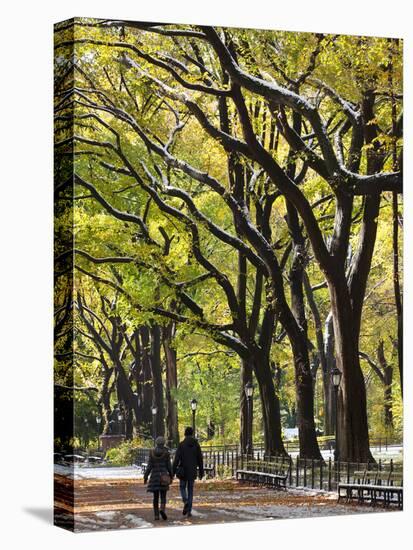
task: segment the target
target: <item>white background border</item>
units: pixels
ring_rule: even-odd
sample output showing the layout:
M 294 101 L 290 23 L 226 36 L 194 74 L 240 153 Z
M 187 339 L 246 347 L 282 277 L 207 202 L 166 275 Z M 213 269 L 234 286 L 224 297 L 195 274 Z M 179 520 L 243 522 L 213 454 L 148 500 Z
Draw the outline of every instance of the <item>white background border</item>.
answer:
M 405 513 L 297 520 L 290 520 L 150 530 L 135 530 L 74 535 L 51 526 L 52 484 L 52 179 L 52 103 L 53 23 L 75 16 L 86 16 L 140 20 L 212 24 L 289 30 L 396 36 L 405 38 L 406 112 L 405 194 L 407 235 L 411 237 L 412 157 L 411 141 L 412 119 L 412 20 L 407 1 L 355 0 L 297 0 L 290 2 L 255 0 L 244 2 L 233 0 L 181 1 L 153 0 L 145 3 L 120 0 L 87 0 L 28 2 L 8 0 L 1 10 L 1 92 L 0 137 L 1 141 L 0 204 L 1 243 L 0 252 L 0 340 L 1 344 L 0 411 L 0 507 L 0 539 L 4 548 L 40 547 L 44 549 L 89 548 L 96 544 L 101 549 L 146 544 L 180 545 L 184 548 L 218 548 L 230 545 L 239 548 L 329 548 L 340 549 L 405 547 L 408 531 L 411 470 L 407 465 L 407 493 Z M 406 402 L 405 464 L 410 465 L 411 423 L 409 419 L 413 381 L 409 364 L 412 332 L 409 320 L 412 313 L 410 292 L 405 293 L 405 340 Z M 411 245 L 407 237 L 405 255 L 405 286 L 408 292 L 411 273 Z

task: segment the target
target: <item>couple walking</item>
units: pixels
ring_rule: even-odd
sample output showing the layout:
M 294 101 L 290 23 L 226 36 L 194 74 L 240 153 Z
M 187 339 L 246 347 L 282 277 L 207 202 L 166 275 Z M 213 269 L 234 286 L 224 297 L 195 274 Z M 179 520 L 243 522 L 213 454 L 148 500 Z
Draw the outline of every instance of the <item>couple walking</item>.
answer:
M 160 515 L 165 520 L 167 519 L 166 510 L 166 494 L 175 474 L 180 481 L 180 492 L 184 505 L 182 514 L 191 517 L 194 485 L 198 470 L 199 480 L 204 476 L 202 453 L 198 442 L 193 435 L 193 430 L 190 426 L 185 429 L 185 439 L 179 443 L 172 466 L 169 450 L 165 446 L 165 441 L 163 437 L 156 438 L 155 447 L 150 453 L 148 464 L 144 476 L 144 484 L 148 483 L 147 491 L 153 493 L 153 504 L 155 520 L 159 520 Z

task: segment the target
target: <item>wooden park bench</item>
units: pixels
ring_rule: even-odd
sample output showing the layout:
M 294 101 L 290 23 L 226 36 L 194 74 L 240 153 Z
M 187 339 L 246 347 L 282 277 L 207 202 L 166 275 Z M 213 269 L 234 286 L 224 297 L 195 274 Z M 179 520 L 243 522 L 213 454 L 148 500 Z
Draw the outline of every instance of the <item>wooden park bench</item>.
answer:
M 393 503 L 397 503 L 400 510 L 403 506 L 403 474 L 398 472 L 390 471 L 392 472 L 379 472 L 376 478 L 376 483 L 370 487 L 370 493 L 372 506 L 382 502 L 384 506 L 389 506 Z
M 289 460 L 282 457 L 265 461 L 260 461 L 251 459 L 247 459 L 241 469 L 236 469 L 236 479 L 242 482 L 247 482 L 258 485 L 263 485 L 271 488 L 287 490 L 287 481 L 291 465 Z
M 83 455 L 75 454 L 68 454 L 64 455 L 64 460 L 65 462 L 76 463 L 81 463 L 85 462 L 85 458 Z
M 100 456 L 91 455 L 87 457 L 87 462 L 90 464 L 99 464 L 103 462 L 103 458 Z
M 393 503 L 397 503 L 399 508 L 403 508 L 403 478 L 402 474 L 392 470 L 388 471 L 371 470 L 365 469 L 364 471 L 354 471 L 352 482 L 338 484 L 338 502 L 341 498 L 345 498 L 348 502 L 356 498 L 359 503 L 363 503 L 367 500 L 374 506 L 382 502 L 384 506 L 388 506 Z
M 215 477 L 216 473 L 215 466 L 215 464 L 205 464 L 204 467 L 204 472 L 206 479 L 210 479 Z

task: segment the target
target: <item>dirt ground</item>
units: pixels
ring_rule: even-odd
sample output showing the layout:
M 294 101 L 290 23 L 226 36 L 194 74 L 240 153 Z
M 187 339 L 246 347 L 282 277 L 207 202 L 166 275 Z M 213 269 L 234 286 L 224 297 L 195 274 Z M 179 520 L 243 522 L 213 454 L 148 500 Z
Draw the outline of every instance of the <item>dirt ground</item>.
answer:
M 83 479 L 74 482 L 74 503 L 76 508 L 74 526 L 75 532 L 132 528 L 163 528 L 167 526 L 234 522 L 258 520 L 314 517 L 360 513 L 382 512 L 387 511 L 380 507 L 374 508 L 368 505 L 338 504 L 336 494 L 308 490 L 290 489 L 283 491 L 249 486 L 233 480 L 222 481 L 218 480 L 196 482 L 192 517 L 188 518 L 182 515 L 182 502 L 180 498 L 178 483 L 176 479 L 168 492 L 167 509 L 168 520 L 154 521 L 152 506 L 152 495 L 148 493 L 141 479 Z M 61 475 L 56 475 L 55 504 L 56 508 L 55 523 L 67 528 L 73 528 L 71 513 L 73 509 L 73 499 L 70 498 L 73 481 Z M 72 507 L 66 503 L 72 500 Z

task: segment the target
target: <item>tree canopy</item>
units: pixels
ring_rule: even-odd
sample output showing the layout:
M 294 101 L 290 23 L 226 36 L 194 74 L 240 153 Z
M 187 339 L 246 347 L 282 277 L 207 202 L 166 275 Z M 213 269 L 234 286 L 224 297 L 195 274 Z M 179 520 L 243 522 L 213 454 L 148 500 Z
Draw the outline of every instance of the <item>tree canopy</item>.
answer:
M 401 432 L 402 348 L 402 85 L 402 43 L 395 39 L 85 19 L 76 19 L 57 25 L 55 38 L 56 224 L 57 379 L 60 386 L 74 387 L 75 417 L 82 426 L 89 410 L 99 410 L 107 430 L 115 402 L 124 407 L 126 436 L 151 434 L 151 403 L 157 404 L 156 430 L 176 444 L 181 426 L 190 422 L 190 398 L 197 397 L 199 434 L 204 439 L 238 442 L 246 449 L 249 438 L 264 439 L 267 453 L 285 453 L 281 429 L 298 425 L 301 457 L 320 458 L 317 433 L 332 434 L 336 423 L 330 372 L 336 367 L 342 372 L 338 408 L 340 458 L 359 461 L 370 458 L 369 435 Z M 255 382 L 254 417 L 248 414 L 244 384 Z M 66 330 L 73 322 L 74 336 Z M 68 358 L 74 352 L 74 367 Z

